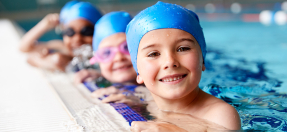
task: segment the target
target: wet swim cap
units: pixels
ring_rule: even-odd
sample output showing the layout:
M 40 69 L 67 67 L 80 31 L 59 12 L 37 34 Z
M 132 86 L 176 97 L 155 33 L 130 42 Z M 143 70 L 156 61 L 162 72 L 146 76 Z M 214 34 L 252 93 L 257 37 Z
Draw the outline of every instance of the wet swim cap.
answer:
M 123 32 L 124 33 L 125 33 L 127 25 L 132 19 L 131 15 L 129 13 L 121 11 L 116 11 L 118 12 L 112 12 L 105 15 L 101 18 L 99 20 L 96 24 L 95 27 L 93 39 L 93 51 L 97 51 L 99 45 L 102 40 L 107 37 L 114 34 Z
M 63 7 L 60 12 L 60 17 L 59 15 L 60 19 L 60 22 L 63 23 L 65 19 L 69 14 L 69 10 L 70 10 L 72 6 L 79 2 L 80 1 L 72 0 L 74 1 L 67 2 Z
M 202 29 L 199 23 L 198 16 L 193 12 L 187 9 L 175 4 L 164 3 L 159 1 L 154 5 L 145 9 L 135 16 L 133 20 L 129 24 L 126 31 L 127 37 L 127 41 L 132 63 L 135 70 L 138 74 L 137 65 L 137 57 L 139 44 L 143 36 L 150 31 L 158 29 L 171 28 L 183 30 L 191 34 L 197 41 L 200 47 L 202 52 L 203 60 L 204 60 L 206 53 L 206 46 L 204 37 Z
M 94 25 L 101 17 L 103 15 L 99 12 L 100 11 L 93 6 L 93 5 L 88 2 L 79 2 L 71 6 L 69 12 L 68 10 L 67 16 L 64 17 L 64 24 L 67 24 L 73 20 L 78 19 L 85 19 L 89 21 Z

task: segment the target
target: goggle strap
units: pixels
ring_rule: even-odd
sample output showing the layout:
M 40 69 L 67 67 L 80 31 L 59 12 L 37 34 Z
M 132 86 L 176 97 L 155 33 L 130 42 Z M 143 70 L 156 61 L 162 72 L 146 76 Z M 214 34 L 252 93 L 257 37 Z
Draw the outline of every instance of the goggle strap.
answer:
M 95 64 L 97 61 L 97 60 L 96 56 L 93 56 L 89 61 L 91 65 Z

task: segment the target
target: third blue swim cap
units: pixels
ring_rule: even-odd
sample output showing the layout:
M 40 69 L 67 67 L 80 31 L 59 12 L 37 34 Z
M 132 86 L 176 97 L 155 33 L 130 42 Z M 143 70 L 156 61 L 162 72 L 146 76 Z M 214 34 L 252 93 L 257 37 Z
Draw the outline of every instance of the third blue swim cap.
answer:
M 70 9 L 69 7 L 68 9 L 69 5 L 67 5 L 67 12 L 69 12 L 63 15 L 68 15 L 64 17 L 63 23 L 66 24 L 67 24 L 72 21 L 78 19 L 85 19 L 92 23 L 94 25 L 102 16 L 102 15 L 99 10 L 90 3 L 88 2 L 71 2 Z
M 127 25 L 132 19 L 131 15 L 129 13 L 121 11 L 116 11 L 118 12 L 111 12 L 105 15 L 101 18 L 98 21 L 95 26 L 94 34 L 93 39 L 93 51 L 97 51 L 99 45 L 102 40 L 107 37 L 114 34 L 123 32 L 124 33 L 125 33 Z
M 126 31 L 127 37 L 127 41 L 132 63 L 136 72 L 138 73 L 137 66 L 137 57 L 139 44 L 143 36 L 150 31 L 158 29 L 171 28 L 183 30 L 191 34 L 197 41 L 200 47 L 202 52 L 203 60 L 204 60 L 206 53 L 206 45 L 202 29 L 199 23 L 198 16 L 193 12 L 181 6 L 174 4 L 164 3 L 159 1 L 154 5 L 145 9 L 135 16 L 133 20 L 129 24 Z
M 60 22 L 63 23 L 64 23 L 64 20 L 68 17 L 69 13 L 69 11 L 71 8 L 73 6 L 79 2 L 80 1 L 74 0 L 73 1 L 67 2 L 63 7 L 60 12 L 60 17 L 59 15 L 60 19 Z

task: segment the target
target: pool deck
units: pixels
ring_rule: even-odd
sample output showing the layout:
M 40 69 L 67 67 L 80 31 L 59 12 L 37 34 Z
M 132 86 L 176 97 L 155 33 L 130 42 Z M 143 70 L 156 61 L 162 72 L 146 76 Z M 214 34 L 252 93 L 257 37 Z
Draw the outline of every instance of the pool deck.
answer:
M 18 50 L 19 41 L 23 33 L 20 29 L 9 20 L 7 19 L 0 19 L 0 59 L 2 62 L 0 66 L 0 125 L 0 131 L 42 131 L 40 132 L 49 131 L 66 131 L 62 124 L 67 121 L 74 120 L 54 90 L 45 79 L 40 70 L 32 67 L 26 63 L 26 56 Z

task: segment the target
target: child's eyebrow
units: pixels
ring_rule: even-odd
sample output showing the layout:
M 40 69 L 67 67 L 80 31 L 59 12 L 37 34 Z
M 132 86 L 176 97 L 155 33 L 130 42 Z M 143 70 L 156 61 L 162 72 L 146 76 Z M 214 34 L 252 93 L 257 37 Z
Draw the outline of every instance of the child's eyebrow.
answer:
M 179 39 L 174 43 L 178 43 L 184 41 L 188 41 L 194 44 L 195 44 L 195 41 L 189 38 L 181 38 L 183 39 Z
M 195 41 L 189 38 L 181 38 L 183 39 L 179 39 L 174 42 L 177 43 L 184 41 L 188 41 L 194 44 L 195 44 Z M 142 51 L 148 48 L 155 47 L 158 45 L 156 44 L 151 44 L 141 49 L 141 51 Z
M 157 44 L 152 44 L 150 45 L 149 45 L 141 49 L 141 51 L 142 51 L 148 48 L 155 47 L 156 45 Z

